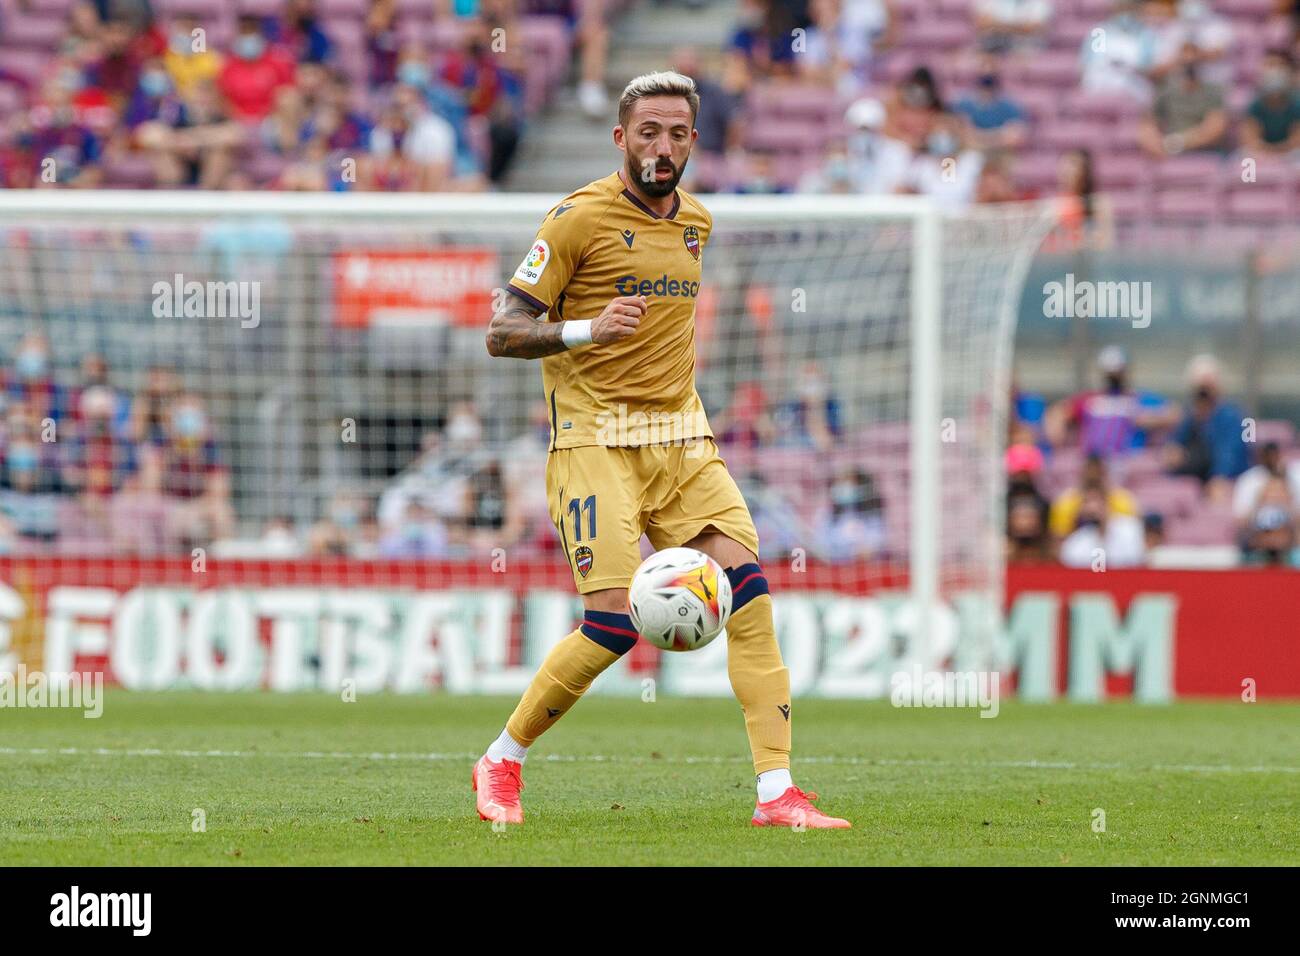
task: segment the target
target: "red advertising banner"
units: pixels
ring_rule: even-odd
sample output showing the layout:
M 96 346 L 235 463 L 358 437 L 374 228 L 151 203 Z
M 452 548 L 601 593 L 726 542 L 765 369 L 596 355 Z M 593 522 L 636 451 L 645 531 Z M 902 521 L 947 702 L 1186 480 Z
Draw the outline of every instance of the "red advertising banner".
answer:
M 500 281 L 496 254 L 492 249 L 452 248 L 427 251 L 359 250 L 333 254 L 335 322 L 339 327 L 360 329 L 378 325 L 426 326 L 430 325 L 485 326 L 490 316 L 492 288 Z
M 0 671 L 22 664 L 52 670 L 99 670 L 125 687 L 298 690 L 328 687 L 342 674 L 356 674 L 368 690 L 513 693 L 523 686 L 545 647 L 573 628 L 581 613 L 566 566 L 550 561 L 512 563 L 508 568 L 456 562 L 354 561 L 339 559 L 276 561 L 76 558 L 0 558 Z M 1114 570 L 1102 573 L 1047 566 L 1011 568 L 992 667 L 1012 676 L 1021 695 L 1032 699 L 1133 697 L 1155 702 L 1178 696 L 1300 698 L 1300 574 L 1278 568 L 1219 571 Z M 855 575 L 813 564 L 802 572 L 775 564 L 767 570 L 776 603 L 777 623 L 796 694 L 870 697 L 887 695 L 903 628 L 900 594 L 845 585 L 850 580 L 881 582 L 877 568 Z M 621 665 L 623 683 L 656 674 L 669 693 L 726 693 L 725 649 L 720 641 L 694 654 L 662 655 L 642 641 Z M 925 665 L 962 667 L 965 616 L 950 609 L 954 640 Z

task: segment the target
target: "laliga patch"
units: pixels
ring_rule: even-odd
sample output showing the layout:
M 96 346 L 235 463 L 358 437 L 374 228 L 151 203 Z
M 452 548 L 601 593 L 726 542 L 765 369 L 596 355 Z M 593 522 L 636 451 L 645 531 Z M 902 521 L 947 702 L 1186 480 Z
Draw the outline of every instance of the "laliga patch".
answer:
M 698 261 L 700 257 L 700 243 L 698 229 L 693 226 L 688 226 L 684 228 L 683 238 L 686 248 L 693 258 Z
M 543 239 L 537 239 L 529 252 L 519 266 L 514 275 L 514 279 L 532 285 L 537 284 L 551 258 L 551 251 L 547 242 Z
M 574 551 L 575 565 L 581 577 L 585 579 L 592 567 L 594 562 L 594 556 L 592 550 L 586 546 L 580 546 Z

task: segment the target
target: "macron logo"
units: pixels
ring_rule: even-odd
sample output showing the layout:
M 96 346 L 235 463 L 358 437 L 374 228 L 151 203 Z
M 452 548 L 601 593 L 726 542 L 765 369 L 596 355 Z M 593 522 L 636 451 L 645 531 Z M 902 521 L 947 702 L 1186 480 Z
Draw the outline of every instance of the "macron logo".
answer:
M 69 893 L 58 893 L 51 897 L 52 910 L 49 923 L 55 927 L 130 927 L 136 937 L 149 936 L 151 931 L 151 893 L 81 893 L 78 886 L 74 885 Z

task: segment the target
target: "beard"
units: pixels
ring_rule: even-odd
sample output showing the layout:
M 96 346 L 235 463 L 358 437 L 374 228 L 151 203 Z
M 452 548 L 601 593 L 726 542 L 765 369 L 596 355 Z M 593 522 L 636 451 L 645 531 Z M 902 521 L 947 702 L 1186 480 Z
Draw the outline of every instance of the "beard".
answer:
M 627 171 L 630 179 L 636 182 L 638 186 L 646 195 L 656 198 L 661 198 L 672 194 L 679 184 L 688 160 L 684 160 L 680 167 L 674 165 L 670 160 L 659 159 L 654 167 L 655 172 L 661 169 L 671 170 L 672 175 L 663 181 L 653 178 L 647 179 L 643 176 L 641 163 L 628 154 Z

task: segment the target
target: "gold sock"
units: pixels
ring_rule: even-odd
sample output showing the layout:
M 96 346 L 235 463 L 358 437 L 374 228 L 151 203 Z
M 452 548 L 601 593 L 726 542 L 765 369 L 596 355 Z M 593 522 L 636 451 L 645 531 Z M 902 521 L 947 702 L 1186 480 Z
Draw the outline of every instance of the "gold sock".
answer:
M 569 634 L 550 650 L 507 723 L 506 728 L 512 738 L 525 747 L 529 746 L 575 704 L 591 685 L 594 679 L 631 647 L 636 638 L 609 636 L 607 631 L 598 632 L 595 640 L 583 631 L 592 627 L 592 615 L 589 611 L 584 627 Z M 620 650 L 613 649 L 605 644 L 610 644 Z
M 733 690 L 743 709 L 756 774 L 790 766 L 791 737 L 789 673 L 782 660 L 774 628 L 771 599 L 765 591 L 754 597 L 733 613 L 727 625 L 728 643 L 728 673 Z

